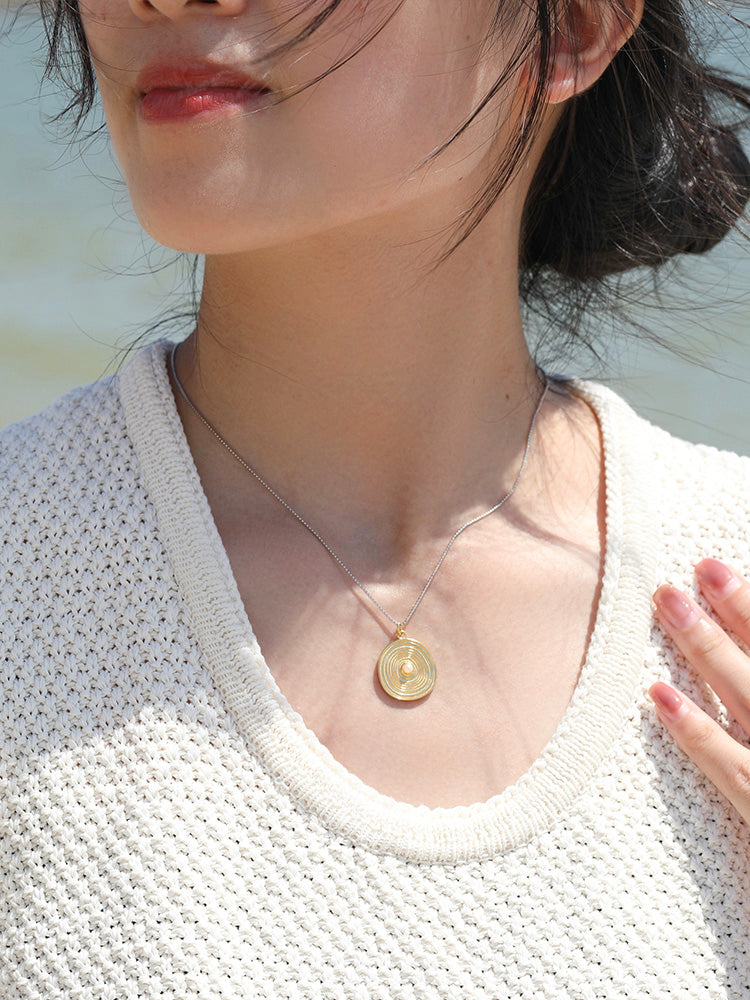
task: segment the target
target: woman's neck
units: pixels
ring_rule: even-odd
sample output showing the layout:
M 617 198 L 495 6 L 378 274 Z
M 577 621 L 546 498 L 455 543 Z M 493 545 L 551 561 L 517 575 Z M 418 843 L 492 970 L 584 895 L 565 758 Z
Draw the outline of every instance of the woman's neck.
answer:
M 197 330 L 178 354 L 177 373 L 196 406 L 243 457 L 295 507 L 358 537 L 365 522 L 377 546 L 408 548 L 426 534 L 442 535 L 466 514 L 491 504 L 513 481 L 540 386 L 521 329 L 515 257 L 476 232 L 444 265 L 427 274 L 425 245 L 414 242 L 395 248 L 376 235 L 353 246 L 350 232 L 336 231 L 288 248 L 208 259 Z M 204 465 L 232 479 L 226 489 L 247 487 L 247 474 L 238 464 L 232 473 L 222 450 L 182 408 L 191 445 L 200 449 Z

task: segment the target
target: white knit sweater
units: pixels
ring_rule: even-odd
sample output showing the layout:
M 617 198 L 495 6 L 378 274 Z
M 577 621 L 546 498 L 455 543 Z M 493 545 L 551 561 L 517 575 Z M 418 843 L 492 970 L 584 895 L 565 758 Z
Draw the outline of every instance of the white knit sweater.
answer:
M 404 805 L 370 788 L 335 760 L 281 695 L 256 644 L 184 437 L 166 376 L 165 343 L 140 350 L 121 375 L 71 393 L 43 413 L 0 434 L 0 765 L 0 997 L 4 1000 L 253 1000 L 257 998 L 558 1000 L 750 998 L 750 830 L 657 722 L 645 689 L 655 678 L 670 678 L 743 740 L 712 694 L 652 624 L 649 594 L 659 581 L 692 586 L 692 564 L 705 555 L 724 557 L 750 572 L 750 460 L 675 440 L 639 418 L 611 392 L 587 384 L 578 387 L 599 414 L 605 443 L 607 498 L 606 564 L 597 621 L 578 686 L 554 737 L 520 781 L 484 803 L 445 809 Z

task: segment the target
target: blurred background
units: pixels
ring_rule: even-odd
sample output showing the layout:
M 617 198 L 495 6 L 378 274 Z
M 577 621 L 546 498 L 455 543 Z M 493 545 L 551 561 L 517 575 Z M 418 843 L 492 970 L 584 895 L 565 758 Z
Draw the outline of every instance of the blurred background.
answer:
M 69 147 L 49 119 L 62 106 L 53 89 L 41 87 L 44 36 L 36 16 L 25 11 L 10 30 L 14 7 L 0 0 L 0 184 L 3 194 L 0 203 L 0 426 L 35 412 L 66 390 L 116 369 L 123 349 L 163 314 L 184 308 L 184 268 L 174 254 L 156 246 L 144 236 L 130 211 L 124 187 L 103 135 L 81 146 Z M 620 321 L 594 316 L 598 359 L 589 354 L 549 360 L 548 370 L 601 379 L 616 388 L 643 414 L 682 437 L 750 454 L 750 243 L 738 239 L 724 243 L 706 257 L 683 261 L 665 284 L 659 301 L 634 287 L 630 310 L 635 321 L 674 348 L 668 351 L 643 338 L 617 335 Z M 716 50 L 716 60 L 728 69 L 742 68 L 742 58 L 725 38 Z M 744 75 L 750 75 L 745 48 Z

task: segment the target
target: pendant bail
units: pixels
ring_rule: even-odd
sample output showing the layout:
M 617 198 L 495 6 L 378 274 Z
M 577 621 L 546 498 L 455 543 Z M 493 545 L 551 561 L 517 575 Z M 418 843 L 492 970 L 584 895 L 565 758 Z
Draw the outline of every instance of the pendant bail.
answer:
M 405 634 L 405 630 L 403 624 L 398 622 L 396 632 L 396 639 L 400 639 L 404 638 Z

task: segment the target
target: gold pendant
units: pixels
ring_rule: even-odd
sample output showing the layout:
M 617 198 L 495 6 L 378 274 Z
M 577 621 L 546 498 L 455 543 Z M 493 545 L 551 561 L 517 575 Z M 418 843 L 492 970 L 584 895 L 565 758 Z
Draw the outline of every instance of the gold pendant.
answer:
M 429 694 L 435 685 L 436 677 L 436 666 L 426 648 L 416 640 L 406 637 L 403 627 L 399 624 L 396 638 L 383 649 L 378 662 L 378 677 L 384 691 L 396 700 L 417 700 Z

